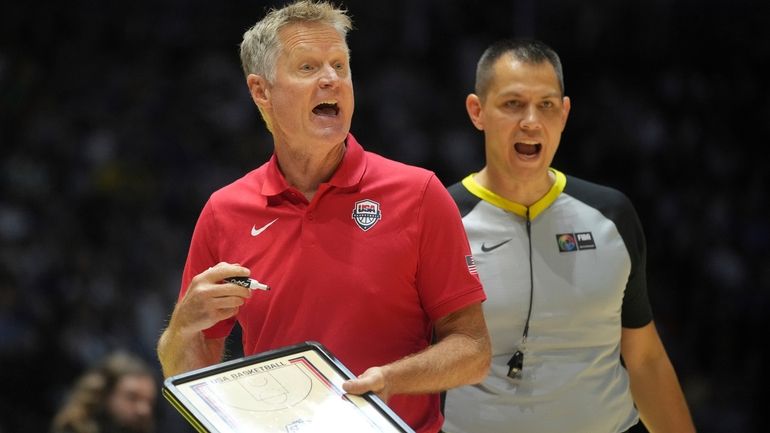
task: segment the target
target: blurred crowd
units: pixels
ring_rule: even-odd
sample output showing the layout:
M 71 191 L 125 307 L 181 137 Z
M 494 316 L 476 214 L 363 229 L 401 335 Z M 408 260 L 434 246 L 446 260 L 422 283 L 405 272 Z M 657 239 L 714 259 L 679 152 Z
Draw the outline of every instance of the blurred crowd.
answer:
M 472 89 L 476 59 L 490 42 L 501 37 L 532 36 L 545 41 L 561 53 L 572 111 L 554 166 L 564 172 L 616 187 L 632 198 L 647 234 L 650 295 L 658 327 L 680 378 L 700 432 L 759 431 L 768 381 L 764 317 L 770 310 L 770 221 L 767 214 L 769 109 L 766 87 L 770 58 L 769 5 L 748 0 L 724 1 L 662 0 L 625 2 L 565 0 L 460 1 L 406 0 L 379 2 L 347 1 L 356 29 L 349 35 L 356 100 L 352 131 L 366 148 L 394 159 L 432 169 L 447 186 L 482 166 L 483 139 L 466 118 L 464 98 Z M 160 377 L 154 347 L 178 294 L 181 270 L 196 217 L 209 194 L 269 159 L 272 143 L 248 94 L 236 51 L 242 35 L 274 2 L 237 0 L 227 1 L 98 2 L 77 0 L 44 4 L 18 2 L 0 11 L 0 385 L 0 432 L 48 432 L 54 412 L 61 406 L 77 377 L 114 349 L 128 350 L 148 362 Z M 166 402 L 158 402 L 158 430 L 171 433 L 192 431 Z

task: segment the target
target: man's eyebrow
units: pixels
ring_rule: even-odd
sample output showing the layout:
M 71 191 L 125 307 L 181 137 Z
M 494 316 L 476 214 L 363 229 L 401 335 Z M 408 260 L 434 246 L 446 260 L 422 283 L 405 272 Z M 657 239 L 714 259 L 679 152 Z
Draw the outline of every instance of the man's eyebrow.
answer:
M 516 90 L 509 90 L 499 94 L 500 97 L 522 97 L 525 95 L 521 92 Z M 549 92 L 539 96 L 538 95 L 539 99 L 561 98 L 561 94 L 557 91 L 552 91 L 554 92 Z
M 542 96 L 541 99 L 557 98 L 561 98 L 561 93 L 557 92 L 550 92 L 552 93 L 548 93 Z

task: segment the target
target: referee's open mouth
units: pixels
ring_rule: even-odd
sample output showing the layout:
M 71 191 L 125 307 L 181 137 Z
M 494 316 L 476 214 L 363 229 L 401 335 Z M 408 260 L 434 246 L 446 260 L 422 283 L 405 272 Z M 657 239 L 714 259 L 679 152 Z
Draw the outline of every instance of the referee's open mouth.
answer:
M 517 142 L 513 145 L 517 153 L 525 157 L 535 157 L 541 152 L 542 148 L 542 144 L 538 142 Z
M 324 101 L 313 108 L 313 113 L 319 116 L 332 117 L 336 117 L 339 113 L 339 109 L 338 105 L 336 101 Z

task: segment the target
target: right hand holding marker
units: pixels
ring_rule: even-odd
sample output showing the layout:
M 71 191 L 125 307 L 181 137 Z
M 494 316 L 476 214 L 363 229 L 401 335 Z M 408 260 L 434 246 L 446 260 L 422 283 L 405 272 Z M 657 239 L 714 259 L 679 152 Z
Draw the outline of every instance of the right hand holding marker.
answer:
M 192 280 L 184 296 L 176 306 L 172 319 L 181 331 L 193 333 L 207 329 L 222 320 L 235 316 L 239 309 L 251 295 L 251 290 L 236 284 L 224 283 L 223 279 L 228 277 L 239 276 L 247 277 L 251 274 L 249 269 L 239 265 L 222 262 L 195 276 Z

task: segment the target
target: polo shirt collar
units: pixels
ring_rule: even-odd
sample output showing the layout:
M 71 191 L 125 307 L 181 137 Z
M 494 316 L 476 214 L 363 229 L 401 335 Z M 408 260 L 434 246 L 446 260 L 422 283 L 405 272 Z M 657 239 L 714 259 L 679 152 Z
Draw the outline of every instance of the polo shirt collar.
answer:
M 360 182 L 366 169 L 366 164 L 365 151 L 350 132 L 346 139 L 346 148 L 342 159 L 331 178 L 327 183 L 332 186 L 340 188 L 349 188 L 357 186 Z M 261 191 L 262 195 L 270 197 L 277 196 L 282 194 L 291 188 L 280 170 L 275 151 L 267 164 L 266 171 L 266 176 Z

